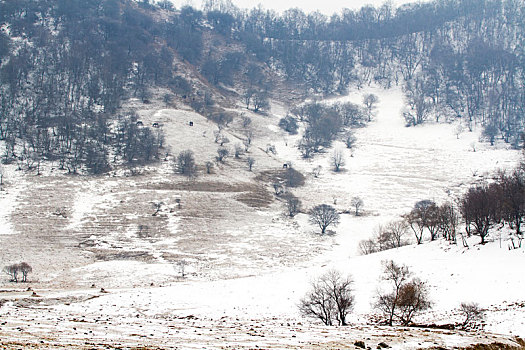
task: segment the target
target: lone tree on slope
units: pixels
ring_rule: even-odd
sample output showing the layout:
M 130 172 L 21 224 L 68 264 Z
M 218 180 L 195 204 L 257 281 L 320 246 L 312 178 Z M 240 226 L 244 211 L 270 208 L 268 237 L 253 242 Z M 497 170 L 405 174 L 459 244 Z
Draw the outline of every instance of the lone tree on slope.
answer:
M 300 300 L 299 309 L 304 316 L 319 318 L 325 325 L 333 325 L 335 319 L 338 324 L 343 326 L 347 325 L 346 318 L 347 314 L 352 310 L 354 303 L 354 298 L 351 287 L 353 282 L 351 276 L 343 277 L 340 272 L 334 270 L 330 270 L 311 283 L 311 289 L 304 298 Z
M 370 122 L 375 109 L 377 108 L 377 103 L 379 102 L 379 98 L 374 94 L 366 94 L 363 98 L 363 104 L 365 107 L 368 119 L 368 122 Z
M 333 166 L 335 172 L 337 172 L 341 171 L 345 164 L 345 160 L 344 155 L 342 151 L 338 149 L 335 149 L 332 154 L 331 158 L 331 162 Z
M 364 206 L 364 202 L 361 198 L 356 196 L 351 199 L 351 204 L 354 209 L 355 207 L 355 216 L 359 216 L 359 212 L 362 207 Z
M 337 226 L 340 221 L 340 216 L 337 212 L 335 208 L 330 205 L 322 204 L 316 206 L 309 211 L 309 219 L 311 223 L 319 226 L 321 230 L 321 234 L 325 234 L 327 228 L 331 225 Z
M 383 280 L 391 283 L 391 292 L 379 292 L 376 301 L 375 306 L 387 319 L 388 325 L 392 326 L 394 321 L 397 320 L 405 326 L 410 325 L 414 316 L 419 313 L 428 309 L 432 306 L 428 296 L 429 293 L 426 284 L 417 278 L 411 278 L 412 274 L 409 270 L 407 266 L 397 264 L 391 260 L 383 262 L 384 270 Z
M 189 150 L 185 150 L 180 152 L 177 158 L 176 171 L 180 174 L 186 176 L 190 178 L 196 177 L 197 173 L 197 169 L 196 165 L 193 151 Z

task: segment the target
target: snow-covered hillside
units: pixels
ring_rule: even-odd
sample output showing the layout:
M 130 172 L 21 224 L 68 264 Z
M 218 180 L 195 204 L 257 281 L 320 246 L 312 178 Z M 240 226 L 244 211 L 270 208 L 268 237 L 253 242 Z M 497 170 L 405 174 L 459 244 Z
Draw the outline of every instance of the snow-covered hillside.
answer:
M 404 105 L 401 90 L 372 88 L 328 101 L 345 100 L 360 103 L 365 91 L 379 95 L 379 108 L 370 125 L 357 131 L 357 145 L 352 151 L 338 141 L 332 146 L 344 152 L 346 163 L 343 172 L 335 173 L 330 168 L 330 151 L 305 161 L 296 147 L 298 139 L 275 127 L 287 108 L 276 104 L 270 116 L 251 115 L 258 130 L 250 155 L 256 158 L 254 173 L 246 171 L 244 163 L 233 159 L 192 183 L 176 178 L 167 162 L 137 177 L 111 176 L 89 179 L 46 176 L 53 186 L 60 186 L 69 198 L 48 198 L 50 205 L 64 205 L 63 217 L 53 219 L 54 229 L 78 243 L 62 244 L 45 263 L 35 262 L 36 289 L 40 297 L 28 298 L 29 292 L 11 289 L 16 285 L 4 283 L 10 290 L 4 293 L 0 313 L 7 323 L 0 331 L 3 336 L 32 340 L 51 336 L 57 328 L 66 343 L 76 344 L 93 336 L 94 342 L 120 341 L 124 344 L 160 345 L 165 340 L 179 335 L 182 348 L 244 347 L 260 344 L 277 349 L 280 343 L 290 347 L 316 348 L 315 344 L 326 344 L 371 338 L 374 343 L 391 336 L 390 344 L 396 348 L 464 345 L 508 339 L 478 334 L 406 331 L 409 335 L 393 336 L 399 329 L 367 326 L 380 279 L 382 260 L 390 259 L 408 265 L 417 276 L 428 282 L 434 307 L 417 321 L 428 323 L 453 323 L 460 320 L 457 310 L 461 302 L 478 302 L 487 312 L 485 331 L 525 337 L 524 281 L 522 277 L 525 248 L 509 250 L 505 232 L 493 231 L 488 245 L 477 245 L 479 238 L 473 236 L 468 249 L 442 241 L 413 245 L 365 256 L 359 255 L 358 242 L 373 235 L 375 228 L 409 211 L 417 200 L 452 201 L 473 183 L 489 179 L 495 170 L 514 168 L 521 154 L 501 144 L 494 146 L 478 142 L 478 132 L 455 134 L 457 124 L 432 124 L 406 128 L 400 112 Z M 334 331 L 299 316 L 297 305 L 313 278 L 332 268 L 353 275 L 356 306 L 351 318 L 354 328 Z M 307 208 L 326 202 L 344 213 L 335 235 L 319 236 L 304 213 L 292 219 L 283 216 L 282 204 L 256 180 L 259 172 L 280 167 L 286 161 L 307 176 L 305 185 L 293 190 Z M 217 147 L 211 138 L 215 127 L 204 118 L 189 111 L 159 108 L 138 113 L 145 122 L 161 121 L 166 131 L 168 145 L 195 150 L 199 164 L 212 157 Z M 28 186 L 49 189 L 47 184 L 30 176 L 16 184 L 17 173 L 9 173 L 10 187 L 0 195 L 0 228 L 12 238 L 2 237 L 2 245 L 13 247 L 18 236 L 25 243 L 38 238 L 23 233 L 21 221 L 28 220 L 29 202 Z M 5 249 L 3 259 L 16 260 L 38 257 L 38 243 L 27 248 Z M 350 201 L 354 195 L 364 199 L 364 216 L 352 215 Z M 265 205 L 248 206 L 238 197 L 256 195 L 266 198 Z M 137 223 L 146 223 L 153 234 L 146 239 L 137 236 Z M 155 200 L 164 203 L 159 218 L 151 218 L 151 205 Z M 184 260 L 189 276 L 181 280 L 178 262 Z M 262 151 L 267 144 L 275 144 L 276 156 Z M 319 164 L 323 169 L 318 179 L 310 174 Z M 233 126 L 227 136 L 236 141 L 237 134 Z M 60 268 L 46 262 L 64 259 Z M 31 319 L 38 319 L 39 326 L 28 327 Z M 194 128 L 187 128 L 188 119 L 195 122 Z M 182 198 L 182 206 L 177 207 L 176 198 Z M 119 248 L 130 255 L 118 255 Z M 101 286 L 110 293 L 98 293 Z
M 242 9 L 248 9 L 255 8 L 260 4 L 266 8 L 281 12 L 295 8 L 300 8 L 306 12 L 313 12 L 317 11 L 328 16 L 341 12 L 343 8 L 357 10 L 367 5 L 371 5 L 376 7 L 380 7 L 386 2 L 379 0 L 357 0 L 351 1 L 335 0 L 325 1 L 321 3 L 317 2 L 303 1 L 288 1 L 284 2 L 275 0 L 267 0 L 263 2 L 256 0 L 234 0 L 232 3 Z M 416 1 L 404 0 L 391 0 L 390 3 L 397 7 L 409 3 L 413 3 Z M 171 0 L 178 8 L 188 3 L 188 1 L 178 0 Z M 206 2 L 202 1 L 192 1 L 194 5 L 200 6 Z

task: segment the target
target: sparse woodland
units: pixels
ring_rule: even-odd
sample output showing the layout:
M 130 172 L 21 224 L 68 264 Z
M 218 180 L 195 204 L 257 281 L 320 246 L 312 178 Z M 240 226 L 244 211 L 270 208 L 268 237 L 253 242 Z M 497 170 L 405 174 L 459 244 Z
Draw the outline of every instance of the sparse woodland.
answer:
M 153 86 L 169 90 L 163 100 L 169 102 L 174 95 L 184 98 L 193 109 L 222 125 L 220 106 L 216 102 L 223 87 L 237 86 L 238 100 L 257 113 L 269 109 L 268 99 L 275 96 L 270 81 L 277 79 L 276 69 L 287 82 L 307 92 L 327 94 L 343 92 L 351 85 L 380 84 L 386 88 L 396 85 L 403 86 L 408 107 L 404 113 L 407 126 L 422 124 L 431 119 L 441 123 L 460 118 L 469 130 L 476 124 L 484 126 L 484 138 L 492 144 L 497 138 L 518 147 L 521 141 L 525 100 L 524 39 L 525 18 L 523 1 L 460 1 L 444 0 L 406 5 L 396 9 L 389 2 L 378 8 L 366 6 L 357 11 L 346 10 L 329 18 L 318 13 L 306 14 L 297 9 L 287 11 L 282 15 L 260 8 L 242 11 L 228 2 L 207 2 L 203 12 L 187 6 L 177 10 L 166 2 L 119 0 L 65 1 L 37 1 L 0 2 L 0 88 L 1 94 L 0 139 L 4 141 L 2 162 L 18 162 L 20 168 L 38 169 L 42 161 L 56 161 L 59 168 L 71 172 L 102 173 L 121 163 L 145 163 L 158 159 L 163 140 L 162 131 L 139 125 L 134 114 L 119 115 L 121 103 L 133 96 L 149 104 Z M 363 113 L 352 106 L 339 106 L 337 113 L 315 104 L 292 110 L 290 116 L 282 120 L 281 126 L 291 133 L 296 132 L 296 118 L 308 125 L 300 146 L 305 158 L 327 146 L 344 127 L 371 120 L 376 99 L 365 95 Z M 198 84 L 179 73 L 183 66 L 199 71 L 205 82 Z M 216 50 L 222 43 L 229 43 L 239 49 Z M 208 34 L 217 39 L 211 44 L 203 39 Z M 213 84 L 214 91 L 204 87 Z
M 147 178 L 136 189 L 147 192 L 158 187 L 165 198 L 147 201 L 148 220 L 164 224 L 154 229 L 141 222 L 136 236 L 146 241 L 166 227 L 186 225 L 194 230 L 216 230 L 205 218 L 213 204 L 217 216 L 261 214 L 260 226 L 239 234 L 235 217 L 229 223 L 228 236 L 207 237 L 215 249 L 217 237 L 224 237 L 223 246 L 241 236 L 244 240 L 238 249 L 251 248 L 261 265 L 274 263 L 303 236 L 265 257 L 275 245 L 273 241 L 261 243 L 251 237 L 268 219 L 286 229 L 309 223 L 320 237 L 308 236 L 309 251 L 301 253 L 306 261 L 310 252 L 322 252 L 313 245 L 334 235 L 335 228 L 349 218 L 364 221 L 373 216 L 375 202 L 366 198 L 366 189 L 340 201 L 346 204 L 326 204 L 328 176 L 352 176 L 350 160 L 363 141 L 356 136 L 376 119 L 380 96 L 366 92 L 359 103 L 321 101 L 371 86 L 402 91 L 405 106 L 399 130 L 425 129 L 426 124 L 457 123 L 456 135 L 481 128 L 481 142 L 516 149 L 524 148 L 525 106 L 525 0 L 437 0 L 394 7 L 390 1 L 379 7 L 367 6 L 355 11 L 346 9 L 330 17 L 293 8 L 281 14 L 259 7 L 247 10 L 235 7 L 230 1 L 206 1 L 201 11 L 190 6 L 176 8 L 170 1 L 134 0 L 0 0 L 0 190 L 4 191 L 4 168 L 9 166 L 39 176 L 44 164 L 68 174 L 80 174 L 88 178 L 126 167 L 139 174 L 147 165 L 170 160 L 170 174 L 180 178 L 162 186 Z M 361 255 L 374 254 L 412 244 L 415 251 L 436 240 L 468 251 L 474 238 L 481 246 L 496 238 L 494 231 L 507 233 L 505 252 L 523 248 L 525 212 L 525 166 L 500 172 L 475 184 L 461 183 L 463 193 L 443 202 L 424 196 L 386 224 L 377 225 L 371 237 L 358 242 Z M 385 259 L 370 313 L 376 324 L 414 326 L 419 315 L 432 308 L 431 281 L 422 281 L 405 265 Z M 353 277 L 333 269 L 313 279 L 297 307 L 302 316 L 313 318 L 328 326 L 347 326 L 355 304 Z M 209 128 L 198 131 L 198 137 L 212 144 L 212 153 L 182 142 L 168 145 L 162 123 L 144 123 L 135 108 L 154 104 L 200 115 Z M 293 138 L 292 160 L 312 163 L 328 155 L 326 177 L 317 162 L 310 175 L 288 162 L 278 169 L 267 167 L 281 162 L 273 139 L 266 146 L 251 142 L 270 126 L 275 128 L 286 144 Z M 168 264 L 176 255 L 180 277 L 192 276 L 192 263 L 209 253 L 203 245 L 197 253 L 181 251 L 150 255 Z M 486 314 L 475 302 L 462 302 L 458 312 L 464 319 L 453 327 L 464 330 L 480 330 Z M 23 261 L 6 265 L 2 270 L 12 283 L 29 282 L 34 267 Z M 176 206 L 167 204 L 176 191 L 184 193 L 191 207 L 183 216 L 180 196 Z M 314 181 L 325 186 L 307 202 L 304 187 Z M 178 237 L 166 244 L 200 244 L 191 231 L 188 237 Z M 273 125 L 266 125 L 274 106 L 286 106 Z M 235 185 L 225 169 L 242 174 L 244 183 Z M 115 246 L 120 248 L 133 241 L 128 231 Z M 231 192 L 219 200 L 211 194 L 225 187 Z M 218 183 L 203 183 L 192 188 L 202 177 L 215 178 Z M 273 201 L 281 205 L 285 215 L 275 215 Z M 53 215 L 67 222 L 65 210 Z M 133 221 L 139 216 L 128 212 L 125 220 Z M 108 203 L 87 198 L 102 207 Z M 237 203 L 230 214 L 227 204 Z M 375 176 L 376 168 L 363 176 Z M 265 205 L 247 205 L 258 200 Z M 122 206 L 129 200 L 118 197 Z

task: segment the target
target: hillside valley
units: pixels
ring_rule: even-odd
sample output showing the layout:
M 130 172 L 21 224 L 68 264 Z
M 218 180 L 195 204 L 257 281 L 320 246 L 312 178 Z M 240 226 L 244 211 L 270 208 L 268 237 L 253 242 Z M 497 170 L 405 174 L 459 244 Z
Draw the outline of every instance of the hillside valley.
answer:
M 457 138 L 451 125 L 428 125 L 418 128 L 406 128 L 399 113 L 403 103 L 399 90 L 374 89 L 381 101 L 376 116 L 369 126 L 358 131 L 356 148 L 345 152 L 346 162 L 345 172 L 335 173 L 329 169 L 329 154 L 321 154 L 312 161 L 304 160 L 294 147 L 295 140 L 274 127 L 281 115 L 253 116 L 254 122 L 268 125 L 255 140 L 250 153 L 257 160 L 251 173 L 240 160 L 230 159 L 213 173 L 188 180 L 174 174 L 169 160 L 146 168 L 138 175 L 116 172 L 91 178 L 54 175 L 52 169 L 46 169 L 41 176 L 20 173 L 13 168 L 6 178 L 6 189 L 2 191 L 3 211 L 2 260 L 31 260 L 34 271 L 30 285 L 39 297 L 32 297 L 14 284 L 4 284 L 2 314 L 5 321 L 3 339 L 23 339 L 33 343 L 43 337 L 50 345 L 64 341 L 82 344 L 83 333 L 71 331 L 75 322 L 86 322 L 84 329 L 96 332 L 98 320 L 104 320 L 112 339 L 100 333 L 97 339 L 103 344 L 110 344 L 117 339 L 125 344 L 161 345 L 170 338 L 169 325 L 182 323 L 180 332 L 186 334 L 195 326 L 213 331 L 213 336 L 180 339 L 173 344 L 207 344 L 212 347 L 220 346 L 222 338 L 247 347 L 260 342 L 241 335 L 248 324 L 256 324 L 270 341 L 261 343 L 273 348 L 289 337 L 289 327 L 303 333 L 303 341 L 289 343 L 293 347 L 310 348 L 315 344 L 306 334 L 322 334 L 326 328 L 313 328 L 298 314 L 297 303 L 308 287 L 309 280 L 331 265 L 354 275 L 356 295 L 355 323 L 361 330 L 332 335 L 343 342 L 360 334 L 377 339 L 390 330 L 366 326 L 379 276 L 381 260 L 392 258 L 406 263 L 433 286 L 431 294 L 436 304 L 429 322 L 446 321 L 461 300 L 475 300 L 490 310 L 485 331 L 519 336 L 525 329 L 521 293 L 523 281 L 518 277 L 524 249 L 508 251 L 506 238 L 499 249 L 496 232 L 488 245 L 481 246 L 473 239 L 470 249 L 437 241 L 420 246 L 409 246 L 371 255 L 360 256 L 358 242 L 372 236 L 375 227 L 409 210 L 415 201 L 426 197 L 440 202 L 458 194 L 472 183 L 491 176 L 495 170 L 513 168 L 520 156 L 519 152 L 478 143 L 476 133 L 464 133 Z M 257 175 L 267 171 L 278 171 L 286 161 L 306 175 L 305 185 L 294 191 L 307 206 L 330 201 L 341 213 L 349 210 L 351 196 L 358 195 L 366 200 L 364 215 L 342 214 L 341 224 L 334 235 L 320 236 L 305 214 L 290 218 L 283 215 L 283 205 L 269 184 Z M 166 144 L 180 139 L 202 156 L 213 153 L 214 142 L 205 136 L 213 131 L 213 125 L 191 112 L 161 108 L 141 111 L 145 122 L 161 121 L 166 131 Z M 420 341 L 449 346 L 453 341 L 441 333 L 433 332 Z M 155 334 L 135 341 L 130 335 L 140 324 Z M 464 334 L 460 343 L 486 342 L 482 335 Z M 276 154 L 268 154 L 261 149 L 269 142 L 275 142 Z M 325 168 L 317 178 L 308 173 L 318 165 Z M 275 323 L 293 325 L 273 334 Z M 344 99 L 359 99 L 364 92 L 357 90 Z M 163 203 L 157 216 L 151 203 L 156 201 Z M 37 319 L 41 326 L 29 326 L 24 320 Z M 114 334 L 123 327 L 130 327 L 125 336 Z M 315 340 L 330 349 L 332 340 Z M 403 335 L 392 342 L 406 345 Z M 56 326 L 60 331 L 60 341 L 54 335 Z M 185 277 L 181 275 L 181 261 L 185 266 Z M 186 125 L 189 119 L 194 121 L 193 129 Z M 472 152 L 471 142 L 477 143 L 477 150 Z M 142 235 L 139 225 L 148 226 Z
M 441 0 L 418 2 L 397 1 L 342 10 L 330 16 L 297 8 L 279 12 L 262 6 L 243 10 L 227 0 L 205 1 L 200 8 L 160 0 L 25 0 L 0 2 L 0 310 L 0 349 L 525 349 L 524 243 L 525 199 L 525 2 L 521 0 Z

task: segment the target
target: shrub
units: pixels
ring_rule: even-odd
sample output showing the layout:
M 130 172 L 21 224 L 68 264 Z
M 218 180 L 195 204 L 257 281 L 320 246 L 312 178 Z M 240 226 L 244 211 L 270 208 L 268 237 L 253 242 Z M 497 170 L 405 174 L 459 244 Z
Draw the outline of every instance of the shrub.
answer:
M 299 308 L 301 312 L 304 316 L 318 318 L 326 325 L 333 325 L 334 321 L 341 325 L 347 325 L 346 320 L 347 314 L 352 310 L 354 303 L 354 298 L 351 287 L 353 282 L 351 276 L 343 277 L 340 272 L 334 270 L 330 270 L 311 283 L 311 291 L 300 301 Z

